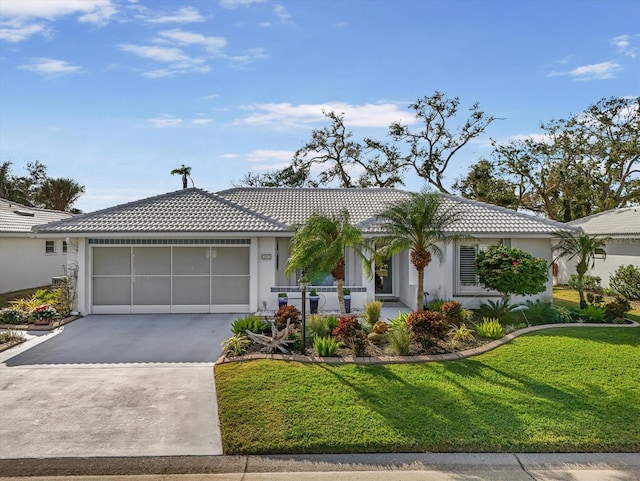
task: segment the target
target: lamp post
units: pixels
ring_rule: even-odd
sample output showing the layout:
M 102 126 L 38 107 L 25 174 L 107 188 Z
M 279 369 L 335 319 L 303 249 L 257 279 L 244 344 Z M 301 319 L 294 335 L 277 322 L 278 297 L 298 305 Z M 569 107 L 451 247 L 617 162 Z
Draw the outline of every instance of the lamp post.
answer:
M 301 334 L 302 352 L 303 356 L 306 352 L 306 291 L 310 284 L 310 283 L 303 270 L 302 276 L 299 278 L 298 283 L 299 288 L 302 294 L 302 332 Z

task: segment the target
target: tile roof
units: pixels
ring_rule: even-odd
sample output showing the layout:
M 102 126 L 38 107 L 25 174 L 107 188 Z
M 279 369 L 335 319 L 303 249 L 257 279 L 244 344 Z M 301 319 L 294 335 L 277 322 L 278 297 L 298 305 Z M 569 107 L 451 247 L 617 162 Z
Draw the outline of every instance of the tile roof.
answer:
M 189 188 L 89 213 L 38 228 L 37 232 L 91 233 L 162 232 L 242 232 L 265 231 L 287 231 L 287 227 L 258 213 L 249 210 L 215 194 L 194 188 Z
M 11 201 L 0 199 L 0 233 L 31 233 L 34 226 L 48 223 L 71 217 L 72 214 L 65 212 L 30 207 Z
M 332 215 L 346 208 L 350 211 L 352 222 L 367 233 L 381 232 L 377 215 L 391 203 L 408 198 L 412 193 L 397 189 L 358 189 L 233 188 L 216 193 L 210 193 L 200 189 L 191 188 L 157 196 L 83 215 L 38 228 L 38 232 L 92 233 L 175 232 L 290 232 L 290 226 L 303 223 L 313 213 Z M 567 225 L 491 205 L 447 195 L 443 195 L 444 204 L 461 214 L 461 220 L 452 227 L 451 231 L 475 234 L 520 234 L 549 235 L 561 229 L 573 229 Z
M 579 219 L 569 222 L 570 225 L 582 228 L 585 233 L 612 236 L 640 236 L 640 206 L 615 209 L 603 212 Z

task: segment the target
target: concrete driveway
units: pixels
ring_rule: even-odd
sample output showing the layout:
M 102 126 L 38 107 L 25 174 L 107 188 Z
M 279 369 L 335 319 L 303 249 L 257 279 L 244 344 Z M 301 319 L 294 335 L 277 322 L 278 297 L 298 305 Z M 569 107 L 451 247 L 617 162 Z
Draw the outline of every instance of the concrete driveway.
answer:
M 87 316 L 65 326 L 61 332 L 33 339 L 23 345 L 0 354 L 0 442 L 0 458 L 207 455 L 222 454 L 212 365 L 221 352 L 220 343 L 231 335 L 230 324 L 238 315 L 160 315 L 103 315 Z

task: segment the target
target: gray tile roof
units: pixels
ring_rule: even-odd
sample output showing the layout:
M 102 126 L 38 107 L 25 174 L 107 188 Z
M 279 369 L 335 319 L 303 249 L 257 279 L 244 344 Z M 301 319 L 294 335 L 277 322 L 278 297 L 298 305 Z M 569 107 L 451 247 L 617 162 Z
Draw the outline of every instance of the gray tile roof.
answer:
M 191 188 L 153 197 L 87 214 L 39 228 L 37 232 L 92 233 L 172 232 L 236 232 L 240 233 L 261 232 L 290 232 L 293 225 L 302 224 L 313 213 L 332 215 L 347 207 L 351 215 L 351 221 L 368 233 L 381 232 L 377 215 L 393 202 L 408 198 L 412 193 L 396 189 L 304 189 L 282 188 L 234 188 L 213 194 L 196 188 Z M 443 195 L 444 204 L 461 214 L 461 220 L 452 227 L 451 231 L 475 234 L 515 234 L 549 235 L 560 229 L 572 228 L 564 224 L 494 206 L 451 196 Z
M 69 220 L 57 222 L 38 229 L 38 232 L 49 233 L 53 232 L 70 233 L 185 232 L 242 232 L 265 231 L 286 231 L 287 227 L 258 213 L 249 210 L 217 195 L 195 188 L 190 188 L 161 195 L 78 216 Z
M 71 217 L 71 213 L 30 207 L 0 198 L 0 233 L 25 234 L 31 233 L 34 226 L 48 223 Z
M 580 227 L 586 233 L 594 235 L 621 236 L 629 236 L 636 237 L 640 236 L 640 206 L 615 209 L 596 214 L 570 222 L 570 225 Z

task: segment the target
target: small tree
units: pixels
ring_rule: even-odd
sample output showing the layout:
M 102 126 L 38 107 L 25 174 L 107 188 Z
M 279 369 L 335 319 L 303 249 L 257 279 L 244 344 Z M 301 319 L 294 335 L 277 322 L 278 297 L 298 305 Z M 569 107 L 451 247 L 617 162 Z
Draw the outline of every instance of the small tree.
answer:
M 486 287 L 501 292 L 505 305 L 508 301 L 510 294 L 525 295 L 533 295 L 545 290 L 548 277 L 546 259 L 538 258 L 520 249 L 503 246 L 492 246 L 486 251 L 479 252 L 475 262 L 475 267 L 481 283 Z

